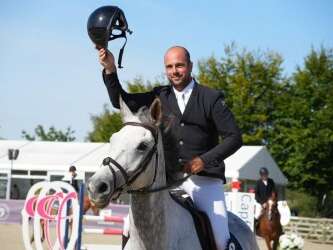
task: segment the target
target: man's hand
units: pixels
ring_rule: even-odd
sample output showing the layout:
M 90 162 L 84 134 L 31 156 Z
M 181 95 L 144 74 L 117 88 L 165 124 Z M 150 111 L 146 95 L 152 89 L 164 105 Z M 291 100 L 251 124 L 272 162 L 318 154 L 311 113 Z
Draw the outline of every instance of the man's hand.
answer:
M 104 67 L 106 74 L 110 74 L 114 72 L 116 72 L 115 60 L 113 54 L 108 50 L 104 48 L 100 48 L 99 51 L 99 60 L 100 64 Z
M 203 160 L 199 157 L 195 157 L 195 158 L 191 160 L 192 161 L 186 163 L 184 167 L 184 172 L 194 174 L 196 174 L 200 172 L 204 169 L 204 164 Z

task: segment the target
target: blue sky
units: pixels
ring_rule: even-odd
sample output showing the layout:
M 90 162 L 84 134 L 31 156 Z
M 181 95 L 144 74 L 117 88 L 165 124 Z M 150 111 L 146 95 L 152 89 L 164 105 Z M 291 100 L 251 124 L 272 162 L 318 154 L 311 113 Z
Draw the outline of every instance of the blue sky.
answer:
M 31 1 L 1 0 L 0 7 L 0 137 L 8 139 L 20 139 L 22 129 L 32 132 L 38 124 L 48 127 L 52 125 L 61 130 L 69 126 L 76 131 L 75 135 L 79 141 L 83 141 L 91 127 L 90 115 L 100 113 L 104 103 L 110 103 L 101 78 L 101 68 L 97 59 L 97 53 L 87 35 L 86 22 L 89 15 L 94 9 L 104 5 L 117 5 L 124 10 L 130 27 L 135 32 L 129 37 L 123 60 L 124 69 L 119 71 L 119 76 L 122 81 L 130 80 L 137 76 L 152 80 L 163 74 L 163 54 L 168 47 L 177 44 L 188 47 L 196 67 L 197 61 L 213 54 L 219 57 L 223 52 L 224 45 L 236 42 L 239 47 L 245 47 L 250 50 L 269 49 L 280 53 L 285 59 L 284 65 L 287 74 L 291 72 L 300 64 L 313 45 L 316 49 L 322 46 L 333 48 L 333 34 L 332 30 L 333 18 L 333 1 L 325 0 L 312 1 L 308 0 L 273 0 L 247 1 L 243 0 L 189 1 L 155 1 L 151 0 L 131 1 L 99 1 L 59 0 L 55 1 L 39 0 Z M 123 41 L 115 41 L 111 46 L 117 56 Z

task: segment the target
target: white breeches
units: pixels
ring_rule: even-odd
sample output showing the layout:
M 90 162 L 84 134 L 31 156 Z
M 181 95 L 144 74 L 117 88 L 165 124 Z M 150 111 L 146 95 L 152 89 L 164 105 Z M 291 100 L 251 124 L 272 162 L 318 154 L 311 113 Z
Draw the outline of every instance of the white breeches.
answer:
M 209 218 L 211 224 L 215 239 L 218 250 L 224 250 L 228 241 L 230 237 L 228 223 L 227 212 L 225 202 L 224 188 L 222 180 L 215 178 L 194 175 L 187 179 L 180 187 L 182 189 L 191 197 L 194 203 L 198 209 L 205 212 Z M 127 216 L 124 221 L 123 235 L 128 236 L 129 228 L 129 217 Z
M 180 186 L 192 199 L 194 203 L 198 209 L 205 212 L 209 218 L 215 238 L 216 243 L 218 250 L 224 250 L 226 246 L 227 242 L 230 237 L 228 223 L 227 212 L 225 202 L 224 188 L 222 180 L 215 178 L 208 177 L 202 176 L 194 175 L 189 178 Z
M 260 203 L 256 202 L 255 203 L 255 211 L 254 215 L 256 220 L 258 220 L 261 214 L 262 210 L 262 205 Z

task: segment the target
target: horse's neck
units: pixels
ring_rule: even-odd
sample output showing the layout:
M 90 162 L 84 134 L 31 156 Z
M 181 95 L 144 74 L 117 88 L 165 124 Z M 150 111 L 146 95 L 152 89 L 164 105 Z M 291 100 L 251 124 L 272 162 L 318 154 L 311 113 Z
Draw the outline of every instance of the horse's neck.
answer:
M 165 249 L 162 245 L 167 243 L 168 225 L 168 220 L 169 214 L 172 209 L 173 203 L 168 192 L 169 191 L 160 191 L 160 192 L 144 194 L 132 194 L 131 198 L 130 217 L 131 224 L 130 230 L 131 240 L 145 249 L 153 249 L 158 246 L 161 249 Z M 158 159 L 156 177 L 155 181 L 151 189 L 166 185 L 166 181 L 163 149 L 161 144 L 161 140 L 158 141 Z
M 142 249 L 157 249 L 156 247 L 162 249 L 166 249 L 160 245 L 167 242 L 168 226 L 168 207 L 169 199 L 167 191 L 157 193 L 145 195 L 133 194 L 131 198 L 130 219 L 130 238 L 134 241 L 136 245 L 140 245 Z

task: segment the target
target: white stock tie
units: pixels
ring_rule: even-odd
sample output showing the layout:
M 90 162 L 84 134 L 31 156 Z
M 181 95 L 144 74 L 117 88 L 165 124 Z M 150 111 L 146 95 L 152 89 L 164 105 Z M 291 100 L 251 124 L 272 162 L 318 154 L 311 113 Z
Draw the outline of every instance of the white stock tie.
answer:
M 182 93 L 181 95 L 181 99 L 179 103 L 179 107 L 182 114 L 183 114 L 184 111 L 186 106 L 185 97 L 185 93 Z

